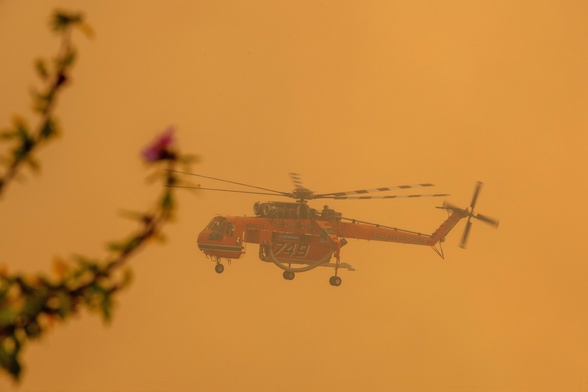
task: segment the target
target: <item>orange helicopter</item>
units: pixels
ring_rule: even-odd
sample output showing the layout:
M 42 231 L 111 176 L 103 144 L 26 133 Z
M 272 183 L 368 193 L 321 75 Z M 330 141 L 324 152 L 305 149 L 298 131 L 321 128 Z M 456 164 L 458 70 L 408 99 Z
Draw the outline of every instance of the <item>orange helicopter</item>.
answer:
M 356 199 L 364 200 L 373 199 L 443 197 L 449 194 L 371 195 L 370 193 L 430 187 L 434 184 L 426 183 L 341 192 L 316 194 L 303 186 L 297 173 L 289 173 L 296 188 L 291 192 L 284 192 L 198 174 L 173 170 L 174 172 L 250 188 L 257 191 L 251 191 L 172 185 L 181 188 L 287 197 L 296 202 L 256 202 L 253 206 L 254 216 L 215 216 L 198 236 L 197 243 L 200 250 L 215 263 L 215 271 L 220 274 L 224 271 L 223 260 L 239 259 L 245 252 L 245 243 L 259 243 L 259 257 L 262 261 L 272 263 L 283 270 L 283 279 L 293 280 L 296 273 L 306 272 L 318 267 L 334 267 L 334 275 L 328 280 L 332 286 L 341 286 L 342 280 L 338 273 L 340 269 L 355 270 L 352 266 L 341 261 L 341 248 L 347 244 L 347 238 L 429 246 L 442 258 L 444 258 L 442 243 L 447 235 L 461 219 L 468 218 L 460 246 L 465 249 L 473 218 L 497 227 L 500 221 L 473 212 L 482 185 L 481 181 L 477 183 L 470 206 L 464 210 L 444 202 L 440 208 L 447 210 L 448 218 L 430 235 L 348 218 L 325 205 L 321 211 L 311 208 L 306 202 L 317 199 L 333 199 L 337 200 Z

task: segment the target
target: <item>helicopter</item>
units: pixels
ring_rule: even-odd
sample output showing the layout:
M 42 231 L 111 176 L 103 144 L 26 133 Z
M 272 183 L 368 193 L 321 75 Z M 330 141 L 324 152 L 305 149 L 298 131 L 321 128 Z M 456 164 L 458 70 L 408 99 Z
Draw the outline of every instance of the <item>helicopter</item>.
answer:
M 386 192 L 430 188 L 433 184 L 423 183 L 340 192 L 316 193 L 303 186 L 299 174 L 289 173 L 295 189 L 290 193 L 204 175 L 176 170 L 169 170 L 178 173 L 249 188 L 254 190 L 240 190 L 178 185 L 169 185 L 174 187 L 213 191 L 285 197 L 295 200 L 290 202 L 280 201 L 255 202 L 253 206 L 254 216 L 215 216 L 198 235 L 197 244 L 200 251 L 215 264 L 215 271 L 220 274 L 224 271 L 223 260 L 228 263 L 245 255 L 245 243 L 259 244 L 259 259 L 264 262 L 272 263 L 281 269 L 285 280 L 293 280 L 297 274 L 321 267 L 334 268 L 334 275 L 328 280 L 331 286 L 340 286 L 342 282 L 339 272 L 342 268 L 351 271 L 355 270 L 350 264 L 341 261 L 341 249 L 348 243 L 347 239 L 355 239 L 429 246 L 444 260 L 443 244 L 448 233 L 463 219 L 468 219 L 460 243 L 461 249 L 466 247 L 473 218 L 497 228 L 500 222 L 493 218 L 473 212 L 483 183 L 478 181 L 469 208 L 460 208 L 446 202 L 440 208 L 447 211 L 448 216 L 431 235 L 348 218 L 325 205 L 321 211 L 311 207 L 307 202 L 318 199 L 347 200 L 353 199 L 360 200 L 433 197 L 445 197 L 449 194 L 374 194 Z

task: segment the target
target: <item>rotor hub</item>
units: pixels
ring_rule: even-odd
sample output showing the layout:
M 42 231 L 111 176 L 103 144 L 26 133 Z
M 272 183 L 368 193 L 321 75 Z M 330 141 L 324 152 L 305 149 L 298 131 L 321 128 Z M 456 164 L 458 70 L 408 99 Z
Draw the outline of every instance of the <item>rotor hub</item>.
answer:
M 307 200 L 314 199 L 314 195 L 312 191 L 306 188 L 300 187 L 298 187 L 292 192 L 291 197 L 295 199 L 299 202 L 304 204 Z

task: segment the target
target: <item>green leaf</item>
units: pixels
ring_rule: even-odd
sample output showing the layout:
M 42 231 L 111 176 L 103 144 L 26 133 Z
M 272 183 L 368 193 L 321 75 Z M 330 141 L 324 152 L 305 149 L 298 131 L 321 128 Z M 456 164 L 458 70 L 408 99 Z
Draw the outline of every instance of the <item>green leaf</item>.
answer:
M 172 210 L 174 207 L 174 200 L 171 191 L 167 190 L 164 194 L 161 200 L 161 208 L 164 210 Z
M 59 306 L 57 310 L 57 312 L 62 319 L 64 319 L 71 313 L 72 309 L 72 299 L 70 296 L 63 292 L 59 292 L 58 294 Z
M 137 235 L 133 236 L 132 236 L 125 245 L 125 251 L 129 251 L 133 249 L 141 244 L 143 239 L 141 236 Z
M 25 162 L 31 169 L 34 173 L 39 173 L 40 171 L 40 165 L 37 160 L 30 156 L 26 158 Z
M 112 314 L 114 306 L 114 302 L 112 298 L 112 294 L 109 292 L 105 292 L 103 296 L 100 309 L 101 308 L 103 319 L 106 323 L 110 323 L 112 319 Z
M 73 25 L 78 24 L 83 22 L 83 17 L 82 13 L 72 13 L 64 11 L 58 10 L 53 15 L 50 22 L 51 26 L 54 31 L 59 32 L 65 30 Z
M 122 251 L 125 247 L 125 245 L 119 242 L 110 242 L 107 244 L 107 248 L 109 251 L 118 252 Z
M 96 308 L 101 302 L 103 296 L 105 292 L 104 288 L 96 282 L 92 282 L 94 283 L 86 289 L 84 293 L 84 298 L 87 304 L 92 308 Z
M 41 59 L 37 59 L 35 62 L 35 68 L 37 72 L 37 73 L 42 80 L 47 80 L 49 76 L 49 74 L 45 60 Z
M 77 51 L 73 48 L 69 50 L 64 57 L 63 64 L 64 62 L 64 66 L 69 67 L 73 65 L 77 59 Z
M 102 274 L 102 269 L 101 265 L 97 262 L 89 259 L 79 255 L 75 255 L 75 260 L 78 265 L 78 267 L 74 269 L 70 280 L 69 285 L 73 287 L 80 284 L 84 284 L 88 282 L 93 282 L 98 275 Z
M 35 319 L 41 311 L 46 304 L 46 300 L 45 296 L 37 294 L 30 294 L 25 297 L 25 302 L 22 313 L 31 319 Z
M 110 251 L 123 253 L 128 252 L 135 248 L 136 246 L 140 245 L 143 239 L 139 235 L 134 235 L 127 240 L 120 242 L 111 242 L 106 245 Z
M 70 67 L 74 64 L 77 57 L 77 54 L 75 50 L 71 48 L 69 48 L 62 58 L 58 59 L 58 67 L 61 68 L 66 69 Z
M 22 368 L 20 364 L 19 358 L 20 348 L 20 344 L 14 336 L 10 336 L 0 341 L 0 366 L 6 370 L 13 378 L 13 379 L 17 381 L 20 379 Z
M 75 26 L 88 38 L 93 38 L 95 34 L 93 28 L 88 24 L 83 21 L 79 23 Z
M 120 284 L 120 289 L 128 287 L 131 283 L 133 279 L 133 273 L 131 269 L 130 268 L 126 268 L 123 272 L 123 275 Z
M 0 140 L 11 140 L 16 138 L 17 136 L 18 138 L 18 132 L 17 132 L 13 130 L 5 130 L 1 132 L 0 133 Z
M 34 89 L 31 90 L 31 95 L 33 99 L 33 109 L 37 112 L 42 114 L 46 113 L 49 107 L 54 100 L 55 99 L 56 91 L 54 88 L 50 88 L 47 92 L 39 92 L 38 90 Z
M 20 145 L 15 148 L 13 152 L 16 160 L 20 160 L 26 157 L 31 151 L 35 144 L 34 140 L 30 134 L 28 129 L 24 123 L 20 123 L 17 130 L 17 137 L 20 138 Z
M 31 320 L 25 327 L 25 332 L 28 338 L 34 339 L 35 338 L 39 337 L 42 333 L 42 328 L 36 320 Z
M 55 122 L 52 118 L 48 118 L 44 123 L 41 129 L 40 136 L 41 139 L 48 139 L 53 136 L 57 135 L 57 128 Z
M 0 310 L 0 327 L 13 324 L 16 320 L 19 314 L 16 310 L 3 306 Z
M 74 257 L 76 262 L 84 269 L 86 269 L 92 272 L 97 272 L 100 270 L 100 266 L 98 262 L 94 260 L 92 260 L 84 256 L 79 255 L 75 255 Z
M 60 290 L 53 294 L 53 296 L 47 300 L 47 304 L 46 305 L 48 309 L 56 313 L 62 320 L 66 318 L 72 311 L 72 304 L 73 300 L 71 295 L 67 291 Z
M 9 278 L 4 277 L 0 277 L 0 300 L 4 299 L 4 297 L 8 292 L 11 288 L 13 283 Z
M 152 214 L 142 212 L 126 210 L 121 210 L 119 213 L 120 216 L 124 218 L 139 222 L 145 224 L 146 224 L 150 223 L 153 219 L 153 218 Z
M 110 322 L 112 315 L 112 311 L 114 306 L 114 302 L 112 298 L 115 289 L 107 289 L 98 283 L 94 283 L 85 291 L 84 295 L 85 303 L 87 304 L 88 308 L 94 311 L 98 311 L 102 316 L 105 322 Z

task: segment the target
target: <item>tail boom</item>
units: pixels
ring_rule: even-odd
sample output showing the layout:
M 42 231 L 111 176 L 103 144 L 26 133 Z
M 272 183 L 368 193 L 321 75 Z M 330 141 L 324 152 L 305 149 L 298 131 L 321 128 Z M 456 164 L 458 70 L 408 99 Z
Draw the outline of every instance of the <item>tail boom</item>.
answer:
M 431 235 L 419 233 L 401 229 L 372 224 L 371 223 L 354 221 L 349 223 L 345 222 L 338 222 L 336 231 L 338 236 L 346 238 L 353 238 L 363 240 L 379 241 L 400 243 L 416 245 L 434 245 L 433 240 Z
M 448 217 L 433 234 L 426 234 L 395 228 L 372 224 L 371 223 L 354 221 L 349 223 L 345 222 L 339 222 L 336 226 L 337 235 L 341 237 L 378 241 L 391 242 L 417 245 L 434 246 L 441 241 L 443 241 L 445 236 L 452 230 L 461 219 L 468 216 L 467 211 L 463 210 L 452 211 Z
M 449 216 L 431 236 L 432 242 L 431 246 L 433 246 L 439 242 L 444 240 L 445 236 L 453 229 L 460 220 L 468 216 L 467 210 L 450 210 L 451 212 Z

